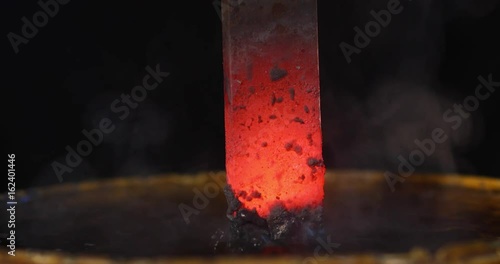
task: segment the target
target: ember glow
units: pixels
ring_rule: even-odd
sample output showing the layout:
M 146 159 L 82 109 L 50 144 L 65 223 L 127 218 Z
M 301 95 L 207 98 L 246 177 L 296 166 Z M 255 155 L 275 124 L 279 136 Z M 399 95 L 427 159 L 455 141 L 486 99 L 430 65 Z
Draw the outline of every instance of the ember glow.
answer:
M 236 8 L 232 2 L 227 4 L 233 8 L 223 10 L 225 97 L 226 168 L 228 183 L 231 187 L 234 195 L 241 203 L 244 208 L 250 210 L 255 209 L 260 217 L 267 218 L 274 206 L 281 205 L 290 211 L 296 211 L 306 208 L 314 208 L 321 205 L 324 193 L 323 189 L 325 168 L 323 164 L 320 107 L 320 94 L 318 60 L 316 0 L 287 1 L 261 0 L 241 1 Z

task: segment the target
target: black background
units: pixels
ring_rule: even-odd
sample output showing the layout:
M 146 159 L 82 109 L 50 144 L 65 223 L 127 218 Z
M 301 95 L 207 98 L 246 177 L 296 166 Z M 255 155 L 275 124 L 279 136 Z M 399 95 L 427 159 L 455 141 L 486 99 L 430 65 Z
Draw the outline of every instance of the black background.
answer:
M 191 172 L 224 169 L 223 89 L 221 23 L 211 1 L 70 1 L 26 44 L 21 44 L 16 55 L 6 36 L 10 31 L 20 35 L 23 15 L 30 19 L 40 8 L 35 0 L 26 1 L 2 1 L 2 81 L 6 153 L 16 153 L 17 188 L 55 184 L 59 182 L 51 166 L 54 161 L 64 162 L 67 145 L 74 147 L 84 137 L 80 130 L 96 128 L 99 119 L 117 116 L 110 111 L 110 103 L 142 82 L 146 66 L 160 64 L 162 69 L 172 74 L 138 106 L 126 120 L 116 122 L 117 127 L 72 173 L 63 175 L 65 183 L 99 178 L 171 172 Z M 404 8 L 359 55 L 352 55 L 353 63 L 347 63 L 339 47 L 342 41 L 353 44 L 355 26 L 363 27 L 371 19 L 370 10 L 386 9 L 387 1 L 335 1 L 319 0 L 319 36 L 324 144 L 324 159 L 328 168 L 386 169 L 396 172 L 398 155 L 407 156 L 415 147 L 413 140 L 429 138 L 433 128 L 449 126 L 441 120 L 443 112 L 455 103 L 462 103 L 465 97 L 474 94 L 478 76 L 493 73 L 493 80 L 500 81 L 499 5 L 497 1 L 402 1 Z M 500 95 L 496 92 L 489 99 L 482 101 L 478 110 L 456 131 L 446 130 L 450 138 L 417 170 L 421 171 L 454 172 L 500 176 L 498 105 Z

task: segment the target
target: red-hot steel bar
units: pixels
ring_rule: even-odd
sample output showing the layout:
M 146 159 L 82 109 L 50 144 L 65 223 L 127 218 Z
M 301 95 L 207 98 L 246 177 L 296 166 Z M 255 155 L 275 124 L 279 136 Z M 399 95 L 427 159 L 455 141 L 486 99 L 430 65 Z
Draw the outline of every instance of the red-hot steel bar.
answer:
M 230 214 L 235 218 L 238 209 L 255 210 L 258 216 L 270 222 L 274 212 L 283 209 L 292 214 L 299 214 L 305 210 L 313 210 L 321 207 L 324 194 L 323 190 L 325 169 L 322 156 L 322 142 L 320 108 L 320 85 L 319 80 L 316 0 L 243 0 L 238 1 L 223 1 L 223 43 L 225 87 L 225 124 L 227 181 L 234 199 L 238 200 L 238 208 L 230 208 Z

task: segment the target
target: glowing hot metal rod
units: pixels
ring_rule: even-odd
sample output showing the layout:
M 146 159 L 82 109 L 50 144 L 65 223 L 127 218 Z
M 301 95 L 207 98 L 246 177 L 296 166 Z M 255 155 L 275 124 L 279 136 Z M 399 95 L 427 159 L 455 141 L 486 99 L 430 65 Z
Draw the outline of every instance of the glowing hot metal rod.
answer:
M 290 217 L 301 215 L 300 219 L 307 218 L 307 214 L 312 214 L 321 208 L 324 192 L 323 188 L 325 168 L 322 157 L 322 142 L 320 108 L 320 92 L 318 58 L 317 11 L 316 0 L 232 0 L 222 2 L 224 71 L 225 79 L 225 124 L 227 180 L 229 188 L 229 216 L 235 218 L 240 210 L 256 213 L 258 217 L 266 220 L 270 235 L 274 239 L 281 239 L 286 231 L 282 220 L 276 220 L 279 214 L 285 213 Z

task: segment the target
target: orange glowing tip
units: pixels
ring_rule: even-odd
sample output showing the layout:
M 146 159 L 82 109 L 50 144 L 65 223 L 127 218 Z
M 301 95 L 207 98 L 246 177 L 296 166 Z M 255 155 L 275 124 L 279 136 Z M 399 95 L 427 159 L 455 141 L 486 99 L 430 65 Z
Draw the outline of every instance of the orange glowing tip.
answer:
M 235 197 L 244 209 L 255 210 L 260 217 L 267 218 L 275 206 L 280 205 L 290 212 L 321 206 L 324 194 L 323 186 L 325 169 L 322 156 L 322 142 L 320 108 L 320 94 L 318 56 L 316 0 L 285 1 L 267 0 L 250 0 L 248 1 L 229 1 L 223 6 L 223 41 L 225 86 L 225 123 L 227 180 Z

